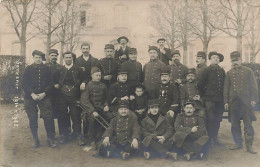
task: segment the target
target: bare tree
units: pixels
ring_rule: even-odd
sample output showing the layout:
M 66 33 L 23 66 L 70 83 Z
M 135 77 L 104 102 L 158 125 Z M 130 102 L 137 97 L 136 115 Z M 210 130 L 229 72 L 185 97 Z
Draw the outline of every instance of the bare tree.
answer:
M 36 0 L 3 0 L 2 3 L 9 13 L 13 24 L 13 27 L 18 38 L 20 43 L 20 55 L 26 57 L 26 45 L 29 40 L 35 36 L 27 33 L 27 28 L 29 24 L 31 21 L 32 16 L 34 13 L 36 5 Z

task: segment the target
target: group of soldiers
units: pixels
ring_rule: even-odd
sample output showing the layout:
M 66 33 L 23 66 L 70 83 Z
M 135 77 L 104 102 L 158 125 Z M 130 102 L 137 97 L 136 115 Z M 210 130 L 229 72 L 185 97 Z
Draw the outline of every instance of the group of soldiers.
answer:
M 137 61 L 137 49 L 126 46 L 129 41 L 127 37 L 123 36 L 117 40 L 121 47 L 116 51 L 113 44 L 106 44 L 104 49 L 105 57 L 99 60 L 90 54 L 90 44 L 82 43 L 81 47 L 82 55 L 76 58 L 75 54 L 68 51 L 62 54 L 64 62 L 63 66 L 57 63 L 59 52 L 55 49 L 50 49 L 48 54 L 50 62 L 44 64 L 45 54 L 37 49 L 32 54 L 34 63 L 26 67 L 23 78 L 22 86 L 25 93 L 24 106 L 29 119 L 29 123 L 34 141 L 33 147 L 37 148 L 41 145 L 38 136 L 38 111 L 43 119 L 47 135 L 47 142 L 50 147 L 56 147 L 58 142 L 62 144 L 68 142 L 71 136 L 75 137 L 79 146 L 87 144 L 98 149 L 98 153 L 102 156 L 107 157 L 119 156 L 125 160 L 142 149 L 144 157 L 148 159 L 156 155 L 167 157 L 177 160 L 178 154 L 183 154 L 185 159 L 189 161 L 192 157 L 203 158 L 209 145 L 220 145 L 218 138 L 218 133 L 224 110 L 228 111 L 231 124 L 231 131 L 235 143 L 229 148 L 233 150 L 243 148 L 243 143 L 240 121 L 244 122 L 244 133 L 246 149 L 249 153 L 256 154 L 252 148 L 254 136 L 252 121 L 256 120 L 253 108 L 258 100 L 256 79 L 252 70 L 241 65 L 241 56 L 239 52 L 235 51 L 230 54 L 232 68 L 226 73 L 218 64 L 224 60 L 224 56 L 217 52 L 209 52 L 208 57 L 210 65 L 206 65 L 207 54 L 201 51 L 196 54 L 197 68 L 188 68 L 180 62 L 181 55 L 178 50 L 172 51 L 165 47 L 165 38 L 157 39 L 158 46 L 149 46 L 148 51 L 150 59 L 143 67 L 141 63 Z M 54 119 L 58 119 L 59 139 L 55 139 L 55 130 Z M 98 122 L 99 117 L 108 122 L 109 126 L 105 127 Z M 83 110 L 78 106 L 83 106 Z

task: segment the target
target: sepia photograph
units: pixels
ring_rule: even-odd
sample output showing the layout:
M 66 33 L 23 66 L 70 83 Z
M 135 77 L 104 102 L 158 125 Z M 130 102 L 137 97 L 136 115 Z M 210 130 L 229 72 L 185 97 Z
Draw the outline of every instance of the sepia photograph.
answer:
M 260 17 L 260 0 L 255 0 L 0 0 L 0 167 L 161 167 L 260 167 Z

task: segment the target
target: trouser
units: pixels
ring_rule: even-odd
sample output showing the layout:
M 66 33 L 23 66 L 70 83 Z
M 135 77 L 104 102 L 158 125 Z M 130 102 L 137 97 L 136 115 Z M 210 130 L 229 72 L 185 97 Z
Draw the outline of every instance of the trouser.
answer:
M 112 158 L 113 157 L 119 157 L 121 152 L 126 152 L 131 154 L 131 155 L 137 152 L 137 149 L 133 149 L 135 148 L 131 147 L 131 144 L 129 143 L 127 143 L 123 145 L 119 143 L 116 142 L 112 143 L 108 146 L 106 146 L 106 147 L 102 144 L 99 149 L 99 153 L 101 156 L 105 156 L 107 151 L 111 151 Z
M 220 126 L 220 122 L 222 121 L 222 117 L 224 109 L 224 105 L 223 102 L 205 102 L 206 108 L 206 127 L 208 135 L 211 141 L 212 139 L 217 140 L 218 133 Z
M 195 112 L 200 116 L 204 118 L 206 117 L 206 112 L 205 108 L 202 103 L 203 102 L 198 101 L 194 101 L 195 107 Z
M 76 97 L 63 95 L 61 94 L 58 103 L 57 101 L 58 119 L 59 129 L 60 135 L 68 136 L 69 132 L 70 120 L 67 118 L 69 118 L 70 115 L 72 122 L 72 127 L 76 136 L 82 135 L 81 134 L 81 110 L 78 108 L 76 100 L 77 99 Z M 68 115 L 68 107 L 70 112 L 69 111 L 69 116 Z
M 144 147 L 144 151 L 147 152 L 149 152 L 153 154 L 159 154 L 159 156 L 166 156 L 166 152 L 176 152 L 176 150 L 173 146 L 172 142 L 166 140 L 163 144 L 160 143 L 154 139 L 153 138 L 150 142 L 149 146 L 148 147 Z
M 208 136 L 203 136 L 199 137 L 190 135 L 188 135 L 180 149 L 181 152 L 185 154 L 186 153 L 193 153 L 198 154 L 204 152 L 202 153 L 207 153 L 208 151 Z
M 29 124 L 33 137 L 35 140 L 38 139 L 38 109 L 39 107 L 41 119 L 42 117 L 44 121 L 44 124 L 47 135 L 48 138 L 52 138 L 53 139 L 55 134 L 54 124 L 52 107 L 51 106 L 50 98 L 45 97 L 45 98 L 39 101 L 36 101 L 30 98 L 25 98 L 24 101 L 24 107 L 26 112 L 29 119 Z
M 243 102 L 243 101 L 238 98 L 237 98 L 231 101 L 229 106 L 231 119 L 231 130 L 234 141 L 237 144 L 242 145 L 242 139 L 241 124 L 241 120 L 243 120 L 244 126 L 244 132 L 245 142 L 247 147 L 251 147 L 253 143 L 254 137 L 254 130 L 252 125 L 252 121 L 251 117 L 249 113 L 250 111 L 250 107 Z

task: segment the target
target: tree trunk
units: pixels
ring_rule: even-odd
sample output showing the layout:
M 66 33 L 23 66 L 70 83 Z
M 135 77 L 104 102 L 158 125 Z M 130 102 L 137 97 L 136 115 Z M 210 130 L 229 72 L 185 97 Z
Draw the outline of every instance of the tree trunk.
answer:
M 203 3 L 202 11 L 203 15 L 203 50 L 207 55 L 208 49 L 209 39 L 208 34 L 209 36 L 208 31 L 208 25 L 207 27 L 208 21 L 208 11 L 207 0 L 204 0 Z M 207 62 L 207 59 L 206 60 Z
M 237 50 L 240 54 L 243 55 L 242 52 L 242 42 L 243 30 L 242 19 L 241 4 L 241 0 L 237 0 L 236 3 L 237 1 L 237 37 L 236 35 L 237 43 Z M 242 57 L 241 55 L 241 59 L 242 59 Z
M 51 28 L 52 24 L 52 17 L 51 6 L 52 0 L 49 0 L 48 7 L 48 16 L 47 29 L 47 33 L 46 48 L 46 62 L 49 62 L 49 52 L 51 44 L 52 26 Z
M 27 19 L 27 5 L 25 2 L 23 5 L 23 14 L 22 18 L 23 18 L 21 21 L 21 35 L 19 40 L 20 42 L 20 56 L 24 57 L 26 63 L 26 41 L 27 43 L 26 38 L 27 24 L 26 19 L 27 21 L 26 17 Z
M 187 40 L 188 36 L 187 32 L 188 34 L 188 29 L 187 18 L 188 12 L 187 14 L 188 10 L 187 12 L 188 8 L 188 0 L 185 0 L 184 16 L 184 20 L 183 23 L 184 21 L 183 25 L 184 23 L 183 32 L 183 42 L 182 40 L 183 46 L 183 64 L 186 65 L 187 65 L 187 47 L 188 49 L 187 45 L 188 41 Z

